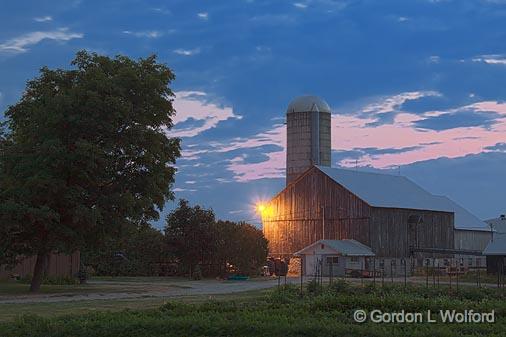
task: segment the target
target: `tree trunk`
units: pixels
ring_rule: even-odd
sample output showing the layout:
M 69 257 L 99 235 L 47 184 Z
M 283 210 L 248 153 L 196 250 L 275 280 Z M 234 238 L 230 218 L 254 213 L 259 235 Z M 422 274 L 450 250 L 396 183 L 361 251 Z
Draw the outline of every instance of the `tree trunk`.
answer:
M 47 258 L 47 253 L 39 252 L 37 256 L 36 263 L 34 269 L 33 277 L 32 278 L 30 288 L 30 292 L 38 292 L 42 283 L 44 276 L 46 268 Z

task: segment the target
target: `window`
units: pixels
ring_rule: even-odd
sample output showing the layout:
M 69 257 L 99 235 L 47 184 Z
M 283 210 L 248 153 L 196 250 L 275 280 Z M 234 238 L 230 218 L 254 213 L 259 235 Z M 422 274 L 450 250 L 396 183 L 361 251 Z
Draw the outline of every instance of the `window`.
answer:
M 468 266 L 472 266 L 473 264 L 473 258 L 471 257 L 469 258 L 468 259 Z
M 339 258 L 336 256 L 330 256 L 326 258 L 327 265 L 328 264 L 338 264 L 339 262 Z
M 352 256 L 350 259 L 351 262 L 359 262 L 359 258 L 355 256 Z

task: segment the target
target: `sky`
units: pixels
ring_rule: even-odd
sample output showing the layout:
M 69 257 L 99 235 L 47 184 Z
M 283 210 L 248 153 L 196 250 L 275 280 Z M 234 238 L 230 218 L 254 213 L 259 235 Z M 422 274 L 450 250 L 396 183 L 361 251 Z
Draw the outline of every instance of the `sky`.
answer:
M 284 187 L 286 134 L 284 123 L 286 108 L 293 98 L 307 93 L 326 99 L 332 110 L 332 166 L 361 170 L 379 170 L 407 176 L 432 193 L 446 195 L 484 220 L 506 213 L 506 0 L 339 1 L 335 0 L 227 0 L 200 1 L 186 0 L 0 0 L 0 113 L 20 98 L 27 80 L 34 77 L 42 66 L 68 69 L 76 52 L 83 49 L 110 56 L 122 54 L 136 59 L 154 54 L 175 72 L 175 126 L 168 134 L 182 139 L 183 155 L 177 162 L 178 171 L 174 188 L 176 196 L 213 209 L 220 219 L 242 220 L 261 225 L 253 206 L 257 201 L 271 198 Z M 163 228 L 163 218 L 176 204 L 168 202 L 155 226 Z

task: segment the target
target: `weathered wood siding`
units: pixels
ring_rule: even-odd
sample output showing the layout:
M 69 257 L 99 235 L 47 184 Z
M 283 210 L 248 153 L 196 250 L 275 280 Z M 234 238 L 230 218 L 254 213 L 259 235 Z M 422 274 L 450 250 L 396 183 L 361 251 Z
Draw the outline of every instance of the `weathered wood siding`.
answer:
M 318 240 L 323 238 L 322 225 L 323 211 L 321 206 L 325 206 L 325 239 L 339 239 L 354 238 L 359 241 L 365 243 L 369 242 L 370 228 L 370 206 L 315 168 L 313 168 L 293 183 L 289 185 L 280 193 L 269 202 L 263 215 L 263 227 L 264 233 L 269 242 L 270 254 L 274 256 L 289 255 Z
M 460 230 L 455 230 L 455 249 L 483 251 L 491 239 L 491 233 L 487 231 Z
M 452 249 L 454 241 L 453 230 L 453 213 L 445 212 L 431 211 L 408 209 L 382 208 L 372 208 L 371 217 L 371 221 L 372 225 L 370 246 L 378 256 L 387 257 L 406 257 L 410 255 L 409 246 L 415 246 L 421 248 L 445 248 Z M 418 224 L 409 224 L 408 220 L 410 216 L 421 216 L 422 222 Z M 409 237 L 409 227 L 414 225 L 415 237 Z
M 408 218 L 412 215 L 422 215 L 423 223 L 416 226 L 416 237 L 419 247 L 453 248 L 454 241 L 453 234 L 453 213 L 442 212 L 372 207 L 316 168 L 312 168 L 287 187 L 270 201 L 262 216 L 264 233 L 269 242 L 269 248 L 271 256 L 288 256 L 316 241 L 323 238 L 323 214 L 322 205 L 325 209 L 325 239 L 354 239 L 370 247 L 380 257 L 409 257 Z

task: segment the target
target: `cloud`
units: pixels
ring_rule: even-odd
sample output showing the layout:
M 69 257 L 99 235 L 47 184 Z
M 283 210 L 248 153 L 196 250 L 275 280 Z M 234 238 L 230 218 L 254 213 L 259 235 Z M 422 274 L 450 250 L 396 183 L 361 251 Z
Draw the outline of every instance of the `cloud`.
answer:
M 177 49 L 173 51 L 176 54 L 186 56 L 192 56 L 200 53 L 200 48 L 196 48 L 192 49 Z
M 173 13 L 169 10 L 165 8 L 155 7 L 157 8 L 151 8 L 152 11 L 158 13 L 165 15 L 168 15 Z
M 207 12 L 200 12 L 196 15 L 201 19 L 204 20 L 208 20 L 209 16 Z
M 36 17 L 35 16 L 34 21 L 39 22 L 48 22 L 53 20 L 54 19 L 50 16 L 43 16 L 41 17 Z
M 453 158 L 490 151 L 498 151 L 503 149 L 504 136 L 506 132 L 506 103 L 494 101 L 483 101 L 443 111 L 432 111 L 414 112 L 406 111 L 402 106 L 405 102 L 429 96 L 442 96 L 433 90 L 424 92 L 409 92 L 382 98 L 375 102 L 367 104 L 353 114 L 334 113 L 332 117 L 332 144 L 334 163 L 343 166 L 353 167 L 357 164 L 361 166 L 371 166 L 377 168 L 387 168 L 416 162 L 444 157 Z M 227 169 L 232 172 L 236 181 L 242 182 L 266 178 L 279 178 L 284 176 L 286 153 L 286 125 L 278 124 L 267 130 L 249 137 L 233 139 L 225 143 L 214 144 L 206 151 L 235 154 L 227 163 Z M 392 123 L 378 123 L 379 115 L 393 112 Z M 420 128 L 422 122 L 433 119 L 431 128 Z M 245 155 L 252 152 L 257 155 Z M 263 158 L 259 163 L 257 158 Z M 463 114 L 461 119 L 458 114 Z
M 430 56 L 429 59 L 429 63 L 436 63 L 434 64 L 440 63 L 440 58 L 441 60 L 440 56 L 434 55 L 432 56 Z
M 434 96 L 438 97 L 442 96 L 439 92 L 435 91 L 414 91 L 410 92 L 404 92 L 396 95 L 390 96 L 381 97 L 375 102 L 367 105 L 361 109 L 361 112 L 367 114 L 378 114 L 391 112 L 396 111 L 405 103 L 412 100 L 417 100 L 424 97 Z
M 62 28 L 52 31 L 38 31 L 29 33 L 10 39 L 5 42 L 0 44 L 0 52 L 13 53 L 23 53 L 30 50 L 26 47 L 37 44 L 42 41 L 47 39 L 57 41 L 68 41 L 72 39 L 76 39 L 81 38 L 84 36 L 82 33 L 77 33 L 69 32 L 67 28 Z
M 496 152 L 505 152 L 506 154 L 506 142 L 501 142 L 494 145 L 485 147 L 484 149 L 487 151 Z
M 293 6 L 300 9 L 305 9 L 309 6 L 307 4 L 298 2 L 297 3 L 293 3 Z
M 200 134 L 205 131 L 216 128 L 219 123 L 231 119 L 241 119 L 243 116 L 236 115 L 231 107 L 225 106 L 221 106 L 215 103 L 207 101 L 209 100 L 207 93 L 196 91 L 183 91 L 175 93 L 176 97 L 174 101 L 174 106 L 177 112 L 173 121 L 175 126 L 170 132 L 171 137 L 193 137 Z M 177 127 L 182 123 L 191 119 L 203 122 L 197 127 Z
M 494 54 L 496 55 L 483 55 L 476 57 L 471 60 L 474 62 L 480 62 L 488 64 L 497 65 L 506 65 L 506 56 L 504 55 Z
M 136 31 L 124 30 L 123 33 L 129 35 L 130 35 L 141 38 L 148 38 L 153 39 L 162 37 L 166 33 L 156 30 L 140 31 Z
M 500 120 L 502 116 L 500 114 L 493 112 L 482 112 L 470 110 L 455 111 L 457 112 L 445 113 L 414 122 L 414 126 L 424 129 L 429 129 L 438 131 L 464 127 L 485 127 L 487 128 L 496 123 L 496 120 Z
M 179 188 L 175 188 L 174 187 L 173 192 L 195 192 L 198 190 L 194 189 L 187 189 Z

